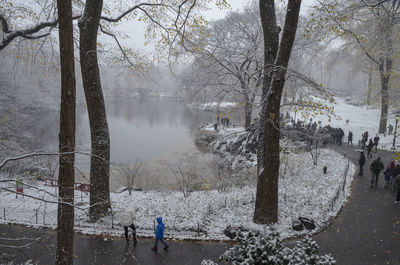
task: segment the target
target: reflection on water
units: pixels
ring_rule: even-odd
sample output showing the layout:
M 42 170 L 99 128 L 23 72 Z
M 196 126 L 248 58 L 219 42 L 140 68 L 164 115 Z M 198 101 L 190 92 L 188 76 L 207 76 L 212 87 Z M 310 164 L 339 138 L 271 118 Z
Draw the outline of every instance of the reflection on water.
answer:
M 210 113 L 195 114 L 185 107 L 183 102 L 166 99 L 154 98 L 131 98 L 127 99 L 113 99 L 106 102 L 107 114 L 109 126 L 111 142 L 111 160 L 114 162 L 122 162 L 153 159 L 159 154 L 174 145 L 184 137 L 186 132 L 197 125 L 211 116 Z M 54 147 L 58 146 L 59 114 L 57 110 L 43 117 L 36 128 L 34 133 L 40 136 L 40 143 L 48 145 L 54 142 Z M 78 106 L 77 115 L 77 135 L 76 144 L 78 149 L 90 150 L 90 133 L 87 109 L 83 106 Z M 78 164 L 83 163 L 82 159 L 79 159 Z

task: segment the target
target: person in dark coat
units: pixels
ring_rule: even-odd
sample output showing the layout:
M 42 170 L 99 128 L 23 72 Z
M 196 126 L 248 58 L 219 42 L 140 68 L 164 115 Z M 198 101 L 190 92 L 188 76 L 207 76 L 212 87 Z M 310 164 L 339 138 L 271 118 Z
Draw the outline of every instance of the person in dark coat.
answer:
M 362 148 L 365 148 L 368 140 L 368 131 L 367 131 L 363 134 L 362 135 Z
M 378 181 L 380 172 L 384 169 L 384 166 L 382 162 L 380 157 L 379 157 L 371 163 L 370 168 L 372 175 L 371 181 L 370 183 L 371 188 L 375 182 L 375 187 L 379 186 L 378 185 Z
M 384 172 L 384 176 L 385 184 L 384 188 L 387 189 L 389 189 L 390 185 L 390 181 L 392 174 L 392 170 L 391 172 L 389 165 Z
M 395 165 L 395 167 L 392 173 L 392 175 L 391 184 L 394 190 L 395 190 L 395 184 L 394 184 L 396 177 L 400 175 L 400 164 L 396 164 L 398 165 Z
M 341 147 L 342 143 L 342 142 L 344 135 L 345 135 L 343 130 L 340 128 L 338 130 L 338 143 Z
M 360 170 L 358 175 L 361 176 L 363 176 L 363 166 L 365 165 L 366 159 L 364 152 L 362 152 L 364 151 L 360 152 L 360 157 L 358 161 L 359 163 Z
M 388 128 L 389 130 L 389 135 L 392 134 L 393 130 L 393 125 L 389 124 Z
M 395 180 L 394 183 L 396 194 L 396 199 L 395 204 L 399 204 L 400 202 L 400 175 L 398 175 Z
M 374 144 L 371 138 L 369 141 L 369 143 L 367 147 L 367 158 L 371 158 L 370 157 L 372 158 L 372 156 L 371 152 L 374 146 Z
M 162 217 L 157 217 L 156 219 L 158 224 L 156 229 L 155 234 L 156 240 L 155 238 L 155 243 L 154 247 L 150 248 L 155 251 L 156 251 L 158 247 L 158 241 L 161 241 L 164 245 L 164 250 L 166 250 L 170 247 L 169 246 L 163 239 L 164 235 L 164 224 L 162 221 Z
M 353 133 L 350 131 L 349 130 L 348 137 L 348 144 L 352 144 L 350 145 L 353 146 L 352 139 L 353 141 Z
M 376 150 L 377 150 L 377 148 L 379 141 L 380 138 L 379 137 L 377 133 L 376 135 L 373 139 Z

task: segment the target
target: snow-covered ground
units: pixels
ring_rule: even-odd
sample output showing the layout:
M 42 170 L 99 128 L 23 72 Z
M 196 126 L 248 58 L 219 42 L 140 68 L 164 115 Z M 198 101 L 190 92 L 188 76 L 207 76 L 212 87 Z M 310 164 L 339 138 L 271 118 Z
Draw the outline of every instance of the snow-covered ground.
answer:
M 235 108 L 238 104 L 235 102 L 209 102 L 207 103 L 194 103 L 190 104 L 190 107 L 203 110 L 212 111 L 220 109 L 233 108 Z
M 337 105 L 334 106 L 335 114 L 341 119 L 332 118 L 329 123 L 327 116 L 319 116 L 312 121 L 322 121 L 321 126 L 325 126 L 329 124 L 333 127 L 339 127 L 344 130 L 345 134 L 343 141 L 347 142 L 348 131 L 353 131 L 353 144 L 357 144 L 361 137 L 362 133 L 368 130 L 369 138 L 373 138 L 378 133 L 380 117 L 380 108 L 376 107 L 356 106 L 346 103 L 344 99 L 340 98 L 335 98 Z M 380 139 L 378 147 L 380 149 L 390 150 L 393 143 L 393 133 L 390 135 L 386 134 L 386 136 L 379 134 Z M 390 123 L 394 128 L 395 124 L 395 115 L 389 112 L 387 127 Z M 400 150 L 400 139 L 396 139 L 396 150 Z M 346 120 L 350 120 L 347 125 Z M 400 130 L 396 132 L 400 135 Z
M 191 238 L 224 240 L 229 238 L 223 235 L 223 231 L 228 225 L 259 229 L 265 228 L 251 222 L 254 210 L 255 187 L 235 187 L 225 192 L 219 192 L 215 190 L 194 191 L 186 198 L 179 192 L 134 191 L 130 197 L 127 192 L 111 194 L 112 204 L 114 212 L 124 211 L 127 205 L 134 201 L 138 205 L 139 209 L 136 223 L 139 236 L 153 236 L 155 217 L 163 216 L 166 226 L 166 236 L 170 238 Z M 278 231 L 285 237 L 289 237 L 299 233 L 292 230 L 291 225 L 292 221 L 300 216 L 309 217 L 314 219 L 319 230 L 332 217 L 336 215 L 349 192 L 350 183 L 355 169 L 354 165 L 344 158 L 331 150 L 321 150 L 318 166 L 314 166 L 309 153 L 295 154 L 289 154 L 286 174 L 280 178 L 279 189 L 279 222 L 276 226 Z M 40 227 L 44 225 L 55 228 L 57 216 L 57 203 L 57 199 L 54 195 L 56 191 L 55 187 L 44 186 L 43 182 L 33 181 L 30 188 L 25 184 L 24 194 L 44 199 L 43 201 L 19 195 L 17 199 L 15 193 L 2 189 L 0 195 L 0 222 L 23 224 Z M 76 231 L 91 234 L 122 235 L 123 229 L 119 226 L 119 221 L 110 217 L 106 217 L 96 223 L 90 223 L 87 213 L 89 195 L 76 190 L 76 198 L 75 225 Z M 15 182 L 1 183 L 1 187 L 15 190 Z M 328 166 L 328 173 L 323 175 L 322 166 Z M 342 193 L 343 184 L 345 187 Z

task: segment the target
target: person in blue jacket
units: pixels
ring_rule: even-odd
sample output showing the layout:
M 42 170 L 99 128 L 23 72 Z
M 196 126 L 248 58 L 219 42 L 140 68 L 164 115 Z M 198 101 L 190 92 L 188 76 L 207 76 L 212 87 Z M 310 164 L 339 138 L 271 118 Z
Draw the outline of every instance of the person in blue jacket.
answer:
M 164 224 L 162 221 L 162 217 L 157 217 L 159 218 L 156 218 L 158 224 L 156 228 L 155 235 L 156 239 L 155 240 L 155 245 L 151 249 L 155 251 L 157 250 L 158 243 L 159 239 L 164 245 L 164 250 L 166 250 L 170 247 L 169 246 L 163 239 L 164 235 Z

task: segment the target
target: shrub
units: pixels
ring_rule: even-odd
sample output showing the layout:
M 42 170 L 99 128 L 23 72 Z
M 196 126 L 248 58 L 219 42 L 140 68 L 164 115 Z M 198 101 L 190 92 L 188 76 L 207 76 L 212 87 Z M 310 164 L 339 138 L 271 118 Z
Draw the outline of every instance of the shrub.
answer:
M 257 234 L 252 233 L 244 234 L 239 232 L 236 238 L 237 244 L 223 254 L 220 258 L 221 261 L 224 261 L 234 265 L 329 265 L 336 264 L 336 261 L 330 255 L 320 256 L 318 255 L 319 249 L 317 243 L 310 238 L 306 238 L 297 242 L 296 246 L 292 249 L 284 246 L 282 240 L 279 235 L 275 230 L 270 229 L 265 232 Z

